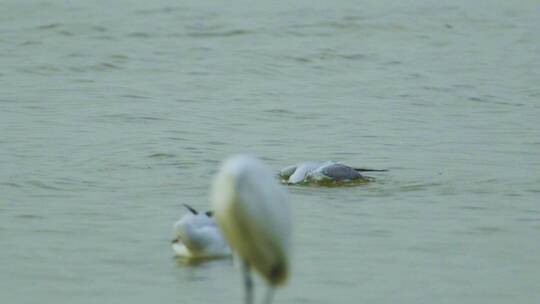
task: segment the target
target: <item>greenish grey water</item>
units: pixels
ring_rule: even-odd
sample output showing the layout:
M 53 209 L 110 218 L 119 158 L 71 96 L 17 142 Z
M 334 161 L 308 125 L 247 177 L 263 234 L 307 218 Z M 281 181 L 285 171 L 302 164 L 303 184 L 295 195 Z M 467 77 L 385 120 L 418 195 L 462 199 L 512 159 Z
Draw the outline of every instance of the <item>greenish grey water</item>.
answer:
M 276 169 L 306 159 L 332 159 L 359 166 L 390 169 L 370 185 L 344 188 L 290 187 L 295 223 L 293 271 L 290 284 L 277 293 L 275 303 L 537 303 L 540 296 L 540 31 L 540 6 L 537 1 L 456 1 L 444 4 L 434 1 L 269 2 L 147 1 L 23 1 L 3 0 L 0 17 L 0 297 L 4 303 L 187 303 L 240 303 L 242 296 L 239 273 L 229 260 L 186 266 L 173 259 L 169 244 L 173 222 L 183 214 L 181 202 L 207 209 L 209 180 L 223 158 L 237 152 L 253 152 Z

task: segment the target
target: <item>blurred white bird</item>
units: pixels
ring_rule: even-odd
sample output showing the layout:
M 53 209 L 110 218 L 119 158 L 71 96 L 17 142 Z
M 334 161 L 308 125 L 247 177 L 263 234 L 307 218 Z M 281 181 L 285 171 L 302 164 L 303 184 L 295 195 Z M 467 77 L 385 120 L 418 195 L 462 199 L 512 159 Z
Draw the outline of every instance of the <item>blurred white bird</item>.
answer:
M 198 259 L 226 257 L 231 255 L 230 249 L 213 219 L 210 211 L 203 213 L 198 212 L 190 206 L 183 204 L 190 211 L 174 224 L 174 230 L 176 237 L 172 243 L 172 247 L 176 255 L 181 257 L 193 259 Z
M 340 182 L 367 182 L 372 180 L 372 178 L 363 175 L 358 172 L 367 172 L 371 171 L 380 172 L 387 170 L 366 169 L 360 168 L 354 168 L 338 162 L 332 161 L 324 161 L 322 162 L 305 162 L 283 168 L 278 174 L 282 181 L 288 184 L 315 183 L 322 184 Z
M 259 160 L 253 157 L 241 155 L 230 158 L 224 162 L 214 181 L 212 192 L 212 204 L 217 222 L 232 249 L 242 261 L 246 294 L 246 303 L 253 303 L 253 285 L 250 273 L 251 268 L 255 269 L 269 285 L 264 303 L 271 303 L 274 287 L 286 284 L 289 273 L 289 258 L 291 226 L 291 219 L 289 207 L 289 202 L 284 189 L 278 184 L 271 170 Z

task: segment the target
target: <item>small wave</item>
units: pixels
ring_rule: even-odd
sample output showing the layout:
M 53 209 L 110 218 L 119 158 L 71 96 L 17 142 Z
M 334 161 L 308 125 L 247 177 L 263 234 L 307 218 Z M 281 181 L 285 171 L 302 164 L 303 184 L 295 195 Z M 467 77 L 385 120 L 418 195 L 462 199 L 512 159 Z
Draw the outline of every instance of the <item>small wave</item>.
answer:
M 350 20 L 340 21 L 331 21 L 315 23 L 307 24 L 299 24 L 291 26 L 291 28 L 306 29 L 320 28 L 325 29 L 360 29 L 362 26 L 352 20 L 348 19 Z
M 366 60 L 368 57 L 368 55 L 361 53 L 337 53 L 330 51 L 325 51 L 323 52 L 317 53 L 309 55 L 301 56 L 284 56 L 284 59 L 292 60 L 301 63 L 310 63 L 320 61 L 340 60 L 349 61 L 353 61 Z M 400 64 L 402 63 L 398 61 L 386 63 L 389 65 L 393 65 Z
M 473 228 L 473 233 L 475 233 L 485 235 L 490 235 L 498 233 L 505 232 L 506 230 L 500 227 L 492 226 L 479 226 L 481 227 L 477 227 Z
M 121 54 L 114 54 L 116 55 L 112 55 L 108 57 L 111 58 L 113 60 L 121 61 L 125 61 L 129 59 L 129 56 Z
M 76 35 L 72 32 L 67 30 L 61 30 L 57 32 L 59 35 L 66 36 L 74 36 Z
M 482 206 L 465 205 L 461 206 L 459 206 L 454 208 L 459 209 L 471 211 L 483 211 L 488 210 L 488 208 L 483 206 Z
M 229 37 L 245 35 L 252 34 L 253 32 L 254 31 L 244 30 L 230 30 L 228 31 L 211 31 L 191 32 L 187 33 L 187 36 L 196 38 L 199 37 L 203 38 L 206 37 Z
M 21 214 L 14 217 L 21 219 L 31 219 L 29 220 L 38 219 L 44 219 L 45 217 L 39 215 L 31 214 Z
M 92 26 L 91 29 L 97 32 L 104 32 L 108 31 L 108 29 L 102 26 Z
M 149 99 L 149 97 L 140 95 L 132 94 L 123 94 L 125 95 L 121 95 L 120 97 L 130 99 Z
M 176 99 L 177 102 L 187 103 L 191 103 L 196 102 L 198 101 L 194 99 L 181 98 Z
M 135 11 L 135 14 L 140 15 L 149 15 L 166 13 L 170 13 L 181 10 L 182 8 L 178 6 L 179 7 L 173 6 L 166 6 L 166 7 L 154 9 L 140 9 Z
M 138 117 L 134 117 L 131 119 L 140 120 L 149 120 L 153 121 L 162 120 L 162 118 L 150 116 L 136 116 Z
M 127 37 L 136 38 L 150 38 L 154 35 L 148 33 L 142 32 L 133 32 L 128 34 Z
M 36 29 L 42 30 L 46 30 L 59 28 L 59 27 L 63 25 L 60 23 L 49 23 L 51 24 L 47 24 L 41 25 L 36 27 Z
M 294 115 L 295 113 L 291 111 L 284 109 L 274 108 L 276 109 L 271 109 L 263 110 L 263 112 L 268 113 L 274 114 L 289 115 Z
M 68 69 L 74 72 L 83 72 L 96 71 L 101 72 L 113 70 L 117 70 L 121 69 L 121 67 L 112 63 L 108 62 L 103 62 L 95 64 L 84 66 L 71 67 Z
M 54 190 L 62 190 L 62 189 L 57 187 L 46 184 L 41 181 L 33 180 L 31 181 L 29 181 L 28 184 L 34 187 L 41 188 L 41 189 Z
M 116 114 L 108 114 L 102 115 L 98 118 L 104 121 L 110 122 L 111 121 L 121 121 L 129 123 L 138 123 L 142 121 L 150 122 L 153 121 L 159 121 L 166 120 L 165 118 L 152 116 L 135 116 L 130 114 L 124 113 L 120 113 Z
M 92 37 L 99 40 L 103 40 L 112 41 L 117 39 L 116 37 L 109 35 L 100 35 Z
M 0 183 L 0 185 L 8 186 L 11 187 L 15 188 L 19 188 L 23 187 L 19 184 L 11 182 L 2 182 L 4 183 Z
M 42 41 L 28 40 L 27 41 L 20 43 L 19 46 L 31 46 L 40 45 L 44 43 Z
M 173 158 L 177 156 L 175 154 L 167 153 L 163 153 L 157 152 L 159 153 L 154 153 L 146 157 L 152 158 L 163 159 Z
M 51 65 L 38 65 L 40 66 L 35 66 L 31 67 L 18 69 L 19 72 L 24 73 L 42 75 L 47 75 L 56 73 L 61 71 L 61 68 Z
M 207 141 L 206 144 L 213 146 L 220 146 L 225 145 L 225 143 L 220 141 Z
M 521 217 L 516 219 L 517 221 L 527 223 L 540 223 L 540 218 L 536 217 Z
M 499 101 L 494 100 L 495 97 L 491 96 L 485 96 L 481 97 L 475 96 L 473 96 L 468 98 L 469 101 L 480 103 L 494 104 L 501 105 L 519 107 L 524 106 L 524 104 L 522 103 L 514 103 Z
M 430 188 L 440 186 L 443 184 L 439 183 L 431 182 L 433 183 L 424 183 L 414 184 L 402 186 L 400 187 L 400 191 L 402 192 L 406 192 L 423 191 Z

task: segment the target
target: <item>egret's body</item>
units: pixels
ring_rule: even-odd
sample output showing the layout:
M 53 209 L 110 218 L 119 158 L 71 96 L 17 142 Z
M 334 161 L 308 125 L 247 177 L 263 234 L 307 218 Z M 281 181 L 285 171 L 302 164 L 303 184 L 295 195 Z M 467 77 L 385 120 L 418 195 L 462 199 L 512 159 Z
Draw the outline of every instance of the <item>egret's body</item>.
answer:
M 252 283 L 249 274 L 249 268 L 254 268 L 271 287 L 282 285 L 286 282 L 289 274 L 289 255 L 291 222 L 288 199 L 284 190 L 276 181 L 270 169 L 256 158 L 245 156 L 236 156 L 226 161 L 222 166 L 215 179 L 212 191 L 212 201 L 216 219 L 225 237 L 233 250 L 243 262 L 246 281 L 247 302 L 251 304 L 252 298 L 251 287 Z
M 211 216 L 211 213 L 201 213 L 186 205 L 190 212 L 186 213 L 182 218 L 175 223 L 174 228 L 177 239 L 173 240 L 172 247 L 177 256 L 187 258 L 196 258 L 198 259 L 226 257 L 231 255 L 230 249 L 219 229 Z
M 332 161 L 325 161 L 321 162 L 305 162 L 282 169 L 279 173 L 280 178 L 285 182 L 289 184 L 316 183 L 324 184 L 324 183 L 357 181 L 361 182 L 368 181 L 371 179 L 359 173 L 362 171 L 384 171 L 386 170 L 363 169 L 354 168 L 338 162 Z

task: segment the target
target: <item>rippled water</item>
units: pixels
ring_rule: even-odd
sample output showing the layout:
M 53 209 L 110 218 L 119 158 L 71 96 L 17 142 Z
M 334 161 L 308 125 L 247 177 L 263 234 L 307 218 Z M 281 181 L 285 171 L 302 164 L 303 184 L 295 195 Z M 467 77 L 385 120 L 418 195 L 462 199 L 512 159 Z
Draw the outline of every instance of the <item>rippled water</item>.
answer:
M 240 303 L 242 298 L 240 275 L 229 260 L 187 266 L 174 259 L 170 247 L 172 223 L 183 214 L 182 202 L 208 209 L 208 181 L 223 158 L 236 152 L 250 152 L 260 156 L 276 169 L 306 159 L 332 159 L 359 166 L 390 169 L 369 185 L 343 188 L 290 187 L 295 221 L 293 274 L 289 286 L 277 292 L 275 303 L 537 303 L 540 293 L 540 8 L 538 1 L 454 1 L 445 5 L 435 1 L 268 2 L 148 1 L 4 1 L 0 15 L 0 295 L 5 303 Z

